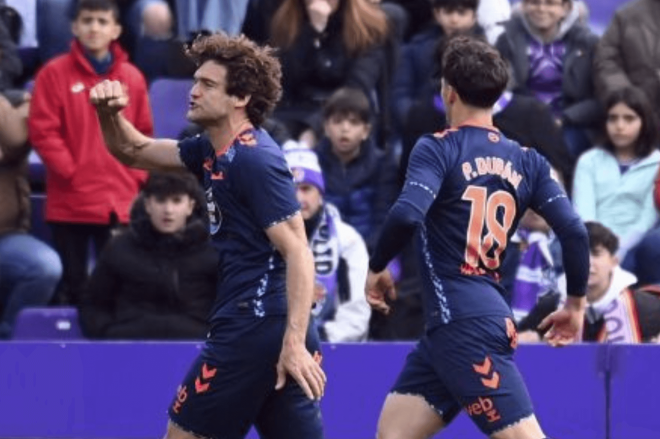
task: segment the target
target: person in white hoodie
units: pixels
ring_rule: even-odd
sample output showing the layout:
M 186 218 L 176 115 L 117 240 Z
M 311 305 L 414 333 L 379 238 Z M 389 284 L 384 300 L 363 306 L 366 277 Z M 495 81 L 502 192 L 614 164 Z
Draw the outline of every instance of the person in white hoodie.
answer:
M 332 342 L 353 342 L 366 340 L 371 312 L 363 291 L 368 269 L 368 254 L 366 245 L 360 234 L 351 226 L 342 220 L 337 208 L 323 200 L 325 189 L 324 181 L 316 153 L 306 148 L 296 148 L 285 151 L 285 156 L 293 174 L 309 243 L 314 257 L 316 270 L 315 301 L 312 314 L 322 340 Z
M 620 267 L 616 255 L 619 243 L 617 236 L 608 228 L 597 222 L 585 222 L 590 242 L 590 269 L 587 290 L 587 308 L 585 314 L 583 341 L 619 343 L 637 343 L 650 341 L 656 338 L 660 332 L 660 294 L 647 291 L 645 287 L 638 290 L 633 288 L 637 281 L 636 276 Z M 536 327 L 545 317 L 557 309 L 565 299 L 565 279 L 559 279 L 559 292 L 542 296 L 536 305 L 518 325 L 520 342 L 539 342 L 545 333 Z

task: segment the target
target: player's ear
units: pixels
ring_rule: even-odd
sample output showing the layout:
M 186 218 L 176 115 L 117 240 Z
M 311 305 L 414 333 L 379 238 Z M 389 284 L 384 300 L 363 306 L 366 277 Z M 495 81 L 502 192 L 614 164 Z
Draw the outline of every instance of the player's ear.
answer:
M 232 97 L 232 98 L 234 102 L 234 106 L 239 108 L 243 108 L 247 106 L 251 98 L 251 95 L 247 95 L 243 97 L 233 96 Z

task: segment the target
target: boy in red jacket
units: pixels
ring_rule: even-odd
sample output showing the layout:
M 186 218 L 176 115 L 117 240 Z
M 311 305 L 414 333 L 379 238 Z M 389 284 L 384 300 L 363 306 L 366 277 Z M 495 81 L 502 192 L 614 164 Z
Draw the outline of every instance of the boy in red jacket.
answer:
M 118 223 L 127 223 L 130 205 L 146 176 L 143 172 L 130 169 L 121 164 L 107 152 L 96 118 L 95 110 L 88 100 L 89 89 L 103 79 L 119 80 L 127 86 L 130 102 L 123 113 L 143 134 L 151 135 L 153 128 L 146 83 L 139 70 L 128 62 L 128 57 L 116 41 L 121 32 L 118 9 L 112 0 L 79 0 L 71 29 L 75 37 L 70 52 L 49 61 L 37 75 L 28 123 L 30 140 L 44 162 L 47 171 L 46 186 L 46 218 L 52 229 L 53 243 L 63 262 L 63 276 L 56 300 L 61 303 L 77 304 L 82 286 L 86 279 L 89 241 L 93 240 L 97 256 L 110 235 L 112 228 Z

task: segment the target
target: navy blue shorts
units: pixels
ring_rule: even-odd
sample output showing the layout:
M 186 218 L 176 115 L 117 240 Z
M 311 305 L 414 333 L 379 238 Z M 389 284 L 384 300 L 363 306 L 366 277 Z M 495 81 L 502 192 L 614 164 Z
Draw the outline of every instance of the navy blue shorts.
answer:
M 268 317 L 259 319 L 232 319 L 221 325 L 216 325 L 203 350 L 190 369 L 179 389 L 169 409 L 169 417 L 179 428 L 201 437 L 217 439 L 243 439 L 253 424 L 256 428 L 263 439 L 281 439 L 300 438 L 323 439 L 322 423 L 319 404 L 308 399 L 296 382 L 288 375 L 284 389 L 275 392 L 276 372 L 286 322 L 284 317 Z M 310 325 L 307 335 L 307 347 L 310 352 L 320 354 L 320 346 L 317 334 Z
M 449 424 L 463 408 L 482 431 L 489 436 L 533 414 L 533 408 L 523 380 L 513 360 L 513 354 L 517 344 L 516 327 L 510 319 L 502 317 L 484 317 L 477 319 L 460 320 L 436 328 L 422 338 L 414 350 L 408 355 L 405 365 L 392 390 L 393 393 L 420 395 L 440 414 L 445 425 Z

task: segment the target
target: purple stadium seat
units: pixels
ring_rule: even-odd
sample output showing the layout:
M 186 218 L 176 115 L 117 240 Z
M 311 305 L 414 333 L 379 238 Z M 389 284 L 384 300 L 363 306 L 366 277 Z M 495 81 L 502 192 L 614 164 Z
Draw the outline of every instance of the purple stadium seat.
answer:
M 177 139 L 182 130 L 187 127 L 188 123 L 185 116 L 188 108 L 189 98 L 189 93 L 192 86 L 192 80 L 188 79 L 171 79 L 161 78 L 155 80 L 150 87 L 149 92 L 154 123 L 154 134 L 156 138 L 168 138 Z
M 79 323 L 77 309 L 72 307 L 36 307 L 32 308 L 26 308 L 21 311 L 17 317 L 13 331 L 13 340 L 71 340 L 84 339 Z

